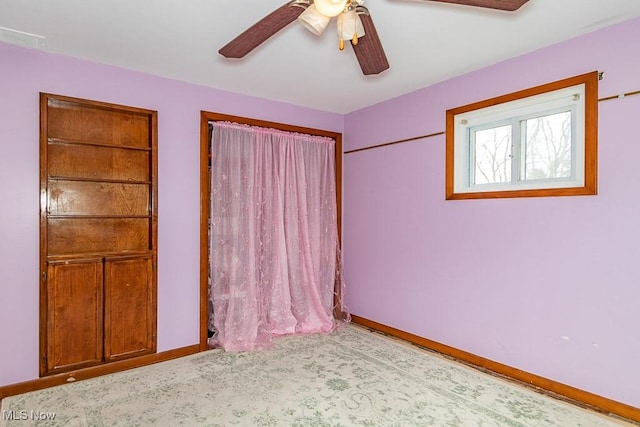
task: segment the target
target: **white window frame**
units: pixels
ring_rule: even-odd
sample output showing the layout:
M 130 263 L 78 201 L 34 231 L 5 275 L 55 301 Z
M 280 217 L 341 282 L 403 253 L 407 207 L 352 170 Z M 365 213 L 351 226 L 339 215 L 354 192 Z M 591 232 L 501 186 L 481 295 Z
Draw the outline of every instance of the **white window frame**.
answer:
M 446 199 L 458 199 L 502 197 L 519 197 L 596 194 L 597 132 L 597 72 L 575 77 L 457 108 L 447 111 L 447 126 Z M 563 178 L 535 179 L 523 179 L 525 159 L 522 153 L 524 145 L 521 135 L 525 120 L 559 112 L 571 112 L 571 176 Z M 511 182 L 474 184 L 475 159 L 473 131 L 494 128 L 503 125 L 512 125 L 511 168 Z

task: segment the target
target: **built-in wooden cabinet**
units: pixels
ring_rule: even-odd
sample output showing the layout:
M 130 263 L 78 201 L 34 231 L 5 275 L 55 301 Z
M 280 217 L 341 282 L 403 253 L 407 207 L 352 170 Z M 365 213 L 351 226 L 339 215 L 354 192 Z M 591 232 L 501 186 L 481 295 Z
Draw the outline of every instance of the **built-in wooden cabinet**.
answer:
M 41 274 L 40 297 L 40 344 L 41 350 L 40 375 L 50 375 L 156 352 L 157 174 L 157 115 L 155 111 L 41 93 L 40 166 L 40 262 Z

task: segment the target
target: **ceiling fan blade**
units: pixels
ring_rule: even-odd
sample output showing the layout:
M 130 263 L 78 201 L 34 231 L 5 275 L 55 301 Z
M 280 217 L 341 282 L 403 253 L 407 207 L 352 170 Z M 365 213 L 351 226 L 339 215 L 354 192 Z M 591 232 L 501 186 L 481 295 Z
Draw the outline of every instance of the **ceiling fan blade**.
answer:
M 359 6 L 355 9 L 361 19 L 364 29 L 364 36 L 358 39 L 357 45 L 352 44 L 356 56 L 362 70 L 363 74 L 367 75 L 378 74 L 390 67 L 377 32 L 367 8 L 363 6 Z
M 514 11 L 518 9 L 525 4 L 529 0 L 428 0 L 433 1 L 456 4 L 480 7 L 502 10 L 509 11 Z
M 242 58 L 265 41 L 298 18 L 308 5 L 308 3 L 293 0 L 272 12 L 250 27 L 227 44 L 218 51 L 222 56 L 229 58 Z

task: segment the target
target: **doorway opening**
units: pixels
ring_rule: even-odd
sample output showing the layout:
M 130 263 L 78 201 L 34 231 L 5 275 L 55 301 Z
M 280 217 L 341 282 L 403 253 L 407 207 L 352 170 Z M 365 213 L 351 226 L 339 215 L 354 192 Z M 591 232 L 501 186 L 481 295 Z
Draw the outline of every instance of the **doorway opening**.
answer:
M 200 203 L 201 207 L 200 236 L 200 351 L 208 349 L 208 339 L 213 332 L 210 328 L 209 315 L 210 311 L 209 307 L 210 255 L 209 241 L 210 219 L 211 215 L 210 206 L 211 181 L 210 177 L 211 155 L 211 123 L 218 121 L 223 121 L 284 131 L 331 138 L 335 141 L 335 176 L 338 246 L 340 246 L 341 236 L 341 211 L 342 207 L 341 198 L 342 168 L 342 134 L 340 133 L 242 117 L 211 112 L 201 111 L 200 176 Z M 336 279 L 334 290 L 334 319 L 343 321 L 348 315 L 343 311 L 342 292 L 342 283 Z

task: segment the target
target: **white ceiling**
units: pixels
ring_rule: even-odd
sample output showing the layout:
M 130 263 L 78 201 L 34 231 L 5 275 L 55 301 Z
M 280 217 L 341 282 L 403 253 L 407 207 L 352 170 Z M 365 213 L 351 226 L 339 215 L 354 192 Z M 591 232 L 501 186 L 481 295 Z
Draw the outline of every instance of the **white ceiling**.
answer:
M 334 21 L 320 38 L 313 35 L 295 21 L 241 60 L 228 60 L 219 55 L 216 51 L 241 32 L 283 4 L 284 0 L 0 0 L 0 27 L 45 36 L 45 50 L 211 87 L 338 113 L 347 113 L 491 64 L 640 15 L 640 0 L 531 0 L 515 13 L 418 0 L 367 0 L 365 4 L 369 9 L 392 68 L 376 76 L 363 76 L 351 47 L 338 51 Z

